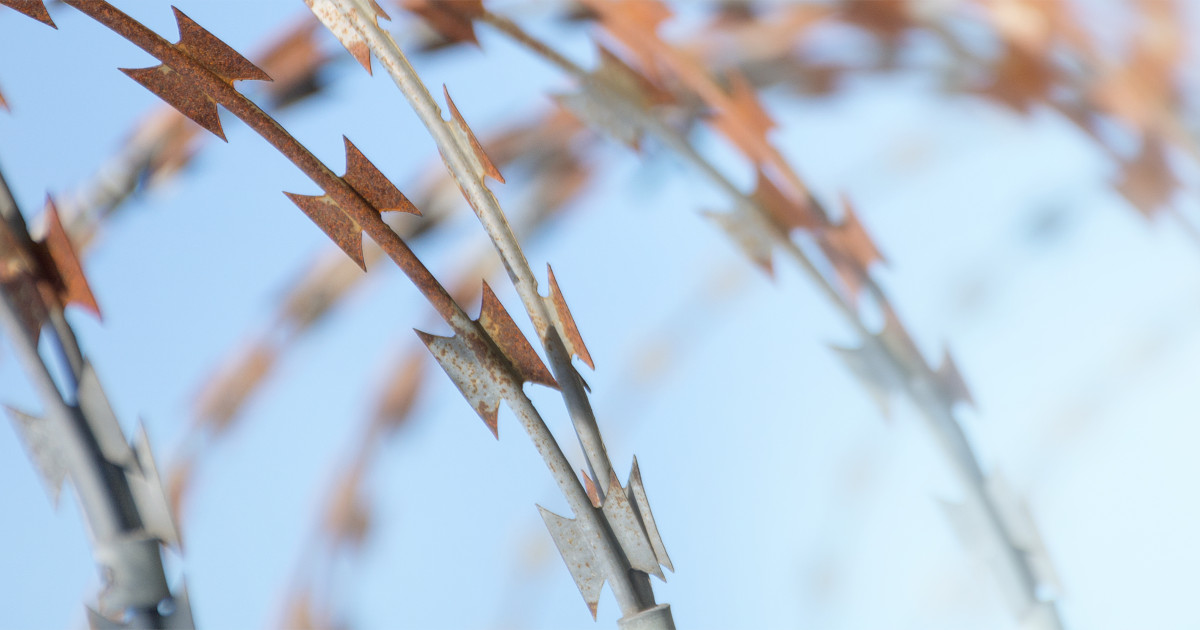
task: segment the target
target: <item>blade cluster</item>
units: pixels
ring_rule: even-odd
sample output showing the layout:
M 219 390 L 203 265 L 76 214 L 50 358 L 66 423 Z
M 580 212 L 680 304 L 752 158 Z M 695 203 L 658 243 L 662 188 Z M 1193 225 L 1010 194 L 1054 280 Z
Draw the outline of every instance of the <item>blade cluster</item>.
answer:
M 214 96 L 204 88 L 204 84 L 171 65 L 165 63 L 150 68 L 121 70 L 126 74 L 205 129 L 224 140 L 225 136 L 220 121 Z M 173 8 L 179 30 L 179 40 L 175 45 L 177 49 L 190 57 L 229 85 L 238 80 L 272 81 L 267 74 L 177 9 Z
M 84 275 L 78 256 L 62 225 L 53 202 L 47 199 L 47 207 L 43 215 L 45 227 L 43 236 L 35 241 L 30 238 L 23 225 L 8 221 L 0 222 L 0 288 L 15 296 L 26 328 L 36 341 L 52 309 L 60 310 L 70 304 L 81 306 L 98 317 L 99 308 Z
M 611 478 L 601 510 L 629 563 L 630 568 L 665 579 L 661 566 L 674 571 L 653 518 L 643 484 L 637 462 L 635 457 L 626 487 L 622 487 L 614 472 Z M 539 511 L 551 535 L 591 613 L 595 618 L 602 586 L 608 577 L 601 571 L 593 541 L 581 529 L 577 520 L 557 515 L 538 505 Z M 595 488 L 589 478 L 588 487 Z
M 90 362 L 81 353 L 62 311 L 67 304 L 78 303 L 98 315 L 98 310 L 78 260 L 51 202 L 44 213 L 45 235 L 38 242 L 31 238 L 6 186 L 1 188 L 4 215 L 0 225 L 0 290 L 8 331 L 43 399 L 45 418 L 9 408 L 9 414 L 37 469 L 52 503 L 57 505 L 64 481 L 72 481 L 88 518 L 96 560 L 105 578 L 105 588 L 99 598 L 100 611 L 88 610 L 94 627 L 126 627 L 120 620 L 130 611 L 156 611 L 159 604 L 172 595 L 162 565 L 160 546 L 179 548 L 181 540 L 143 427 L 131 443 L 126 438 Z M 37 340 L 47 323 L 65 357 L 67 397 L 54 385 L 47 362 L 38 352 Z M 185 596 L 183 604 L 161 620 L 169 627 L 192 627 Z

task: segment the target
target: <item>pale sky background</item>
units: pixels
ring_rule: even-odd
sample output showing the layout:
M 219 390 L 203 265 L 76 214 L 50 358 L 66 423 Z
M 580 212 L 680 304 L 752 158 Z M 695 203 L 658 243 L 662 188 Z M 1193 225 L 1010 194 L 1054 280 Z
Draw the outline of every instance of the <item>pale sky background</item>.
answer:
M 823 200 L 849 193 L 891 265 L 879 275 L 915 338 L 930 357 L 949 345 L 980 406 L 964 414 L 984 462 L 1027 498 L 1062 583 L 1062 607 L 1069 629 L 1200 628 L 1193 592 L 1200 559 L 1196 412 L 1200 396 L 1200 249 L 1171 219 L 1148 224 L 1106 184 L 1115 167 L 1082 135 L 1047 111 L 1022 119 L 979 100 L 938 98 L 920 77 L 856 80 L 840 97 L 809 103 L 771 89 L 764 101 L 780 124 L 774 140 Z M 771 283 L 697 212 L 729 206 L 718 190 L 653 145 L 649 163 L 611 144 L 589 198 L 526 251 L 536 271 L 551 262 L 598 367 L 587 378 L 615 466 L 623 477 L 636 453 L 660 529 L 677 571 L 654 589 L 673 609 L 678 628 L 1016 629 L 985 566 L 973 560 L 938 507 L 960 493 L 917 414 L 902 402 L 887 422 L 826 346 L 850 341 L 847 329 L 802 275 L 782 259 Z M 200 379 L 269 323 L 284 285 L 331 244 L 279 191 L 311 194 L 318 188 L 235 118 L 223 116 L 229 144 L 209 143 L 193 171 L 124 208 L 85 263 L 105 321 L 70 314 L 127 433 L 143 419 L 163 470 L 179 450 Z M 502 410 L 498 443 L 438 371 L 412 424 L 389 444 L 369 480 L 377 516 L 362 561 L 342 563 L 329 576 L 348 621 L 360 628 L 613 628 L 619 612 L 607 588 L 593 624 L 533 505 L 568 511 L 512 415 Z M 380 263 L 368 284 L 292 352 L 232 435 L 207 454 L 184 518 L 186 554 L 169 558 L 174 573 L 186 575 L 199 628 L 273 628 L 330 484 L 350 453 L 395 355 L 415 342 L 412 327 L 430 330 L 430 310 L 396 270 Z M 15 111 L 0 117 L 0 163 L 26 213 L 87 178 L 157 99 L 115 68 L 150 66 L 148 55 L 69 9 L 58 8 L 58 32 L 6 11 L 0 14 L 0 82 Z M 0 600 L 0 628 L 78 628 L 99 583 L 71 491 L 53 511 L 13 430 L 0 427 Z M 340 173 L 344 133 L 405 191 L 437 152 L 390 80 L 345 65 L 330 91 L 281 117 L 283 124 Z M 549 106 L 545 93 L 569 87 L 561 76 L 481 27 L 484 53 L 469 49 L 415 61 L 430 87 L 447 83 L 465 117 L 479 130 L 515 114 Z M 179 0 L 177 7 L 245 54 L 306 10 L 301 2 Z M 417 251 L 445 281 L 483 234 L 465 212 L 447 236 Z M 6 344 L 0 341 L 0 402 L 33 411 L 39 406 Z M 176 30 L 166 2 L 114 3 L 173 41 Z M 535 400 L 577 464 L 581 462 L 557 396 L 532 388 Z M 720 142 L 704 137 L 704 147 L 743 184 L 751 176 Z M 528 325 L 506 280 L 491 282 L 523 328 Z M 584 38 L 572 35 L 562 45 L 578 61 L 591 57 Z M 520 200 L 519 180 L 494 189 L 506 208 Z M 1194 216 L 1194 167 L 1178 206 Z M 647 352 L 668 352 L 665 370 L 646 371 Z

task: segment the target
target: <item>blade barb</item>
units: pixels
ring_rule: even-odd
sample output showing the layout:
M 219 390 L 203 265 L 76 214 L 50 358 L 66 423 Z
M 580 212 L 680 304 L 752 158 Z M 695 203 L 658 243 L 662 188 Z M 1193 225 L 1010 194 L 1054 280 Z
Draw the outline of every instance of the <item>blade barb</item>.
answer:
M 851 372 L 867 390 L 878 407 L 884 418 L 890 418 L 891 397 L 900 387 L 889 375 L 883 364 L 884 360 L 877 351 L 873 351 L 871 344 L 858 348 L 848 348 L 836 346 L 830 346 Z
M 42 243 L 58 277 L 60 298 L 63 305 L 74 304 L 81 306 L 99 318 L 100 310 L 88 283 L 76 251 L 62 224 L 53 200 L 47 199 L 46 216 L 47 230 Z
M 938 383 L 949 399 L 955 402 L 962 402 L 975 407 L 975 401 L 952 356 L 946 349 L 943 354 L 942 362 L 936 373 Z
M 488 284 L 483 282 L 483 296 L 479 323 L 488 333 L 490 337 L 516 370 L 523 381 L 541 384 L 548 387 L 557 388 L 557 383 L 529 342 L 500 302 Z
M 205 129 L 226 141 L 222 128 L 216 104 L 199 88 L 177 72 L 165 65 L 161 65 L 150 68 L 136 69 L 122 69 L 120 70 Z
M 58 447 L 55 437 L 48 429 L 44 420 L 19 411 L 10 407 L 6 407 L 8 413 L 24 443 L 29 454 L 41 478 L 53 506 L 57 507 L 62 486 L 67 474 L 67 467 L 63 456 Z
M 179 548 L 180 540 L 178 529 L 172 515 L 151 450 L 147 433 L 144 426 L 140 424 L 133 447 L 137 463 L 136 469 L 127 470 L 126 476 L 145 531 L 168 546 Z
M 465 121 L 460 112 L 451 98 L 444 84 L 444 95 L 451 114 L 452 119 L 450 123 L 451 129 L 464 136 L 470 147 L 474 157 L 472 166 L 481 180 L 486 176 L 502 183 L 506 182 L 498 169 L 486 153 L 478 139 Z
M 249 80 L 272 81 L 271 76 L 194 21 L 177 8 L 173 7 L 181 39 L 176 46 L 226 81 L 231 83 L 238 80 Z
M 294 203 L 365 272 L 366 269 L 362 245 L 362 229 L 329 195 L 317 196 L 308 196 L 285 192 L 284 194 Z
M 433 335 L 420 331 L 416 331 L 422 341 L 457 387 L 469 404 L 473 407 L 492 433 L 498 439 L 497 417 L 500 403 L 503 398 L 503 393 L 496 380 L 481 364 L 480 360 L 461 338 L 457 336 L 447 338 Z
M 596 618 L 598 600 L 606 577 L 597 570 L 598 564 L 586 539 L 579 529 L 576 521 L 555 514 L 538 505 L 538 509 L 551 535 L 594 619 Z
M 674 572 L 673 565 L 668 555 L 653 516 L 644 487 L 636 455 L 633 460 L 632 468 L 628 478 L 627 493 L 629 500 L 633 505 L 643 525 L 655 556 L 659 564 Z
M 756 213 L 748 211 L 742 204 L 738 204 L 732 211 L 726 212 L 704 211 L 704 216 L 714 222 L 738 247 L 749 260 L 770 278 L 774 278 L 774 272 L 772 256 L 774 244 L 770 237 L 769 228 L 765 220 Z
M 43 0 L 0 0 L 0 5 L 6 6 L 53 28 L 58 29 L 44 4 Z
M 342 178 L 377 210 L 381 212 L 398 211 L 420 216 L 420 212 L 400 190 L 371 162 L 363 154 L 349 139 L 344 137 L 346 156 L 346 174 Z
M 581 336 L 576 323 L 564 299 L 551 266 L 547 265 L 548 278 L 550 294 L 548 298 L 553 309 L 552 314 L 556 319 L 557 328 L 564 337 L 563 341 L 567 346 L 569 352 L 577 357 L 591 368 L 595 369 L 593 360 Z
M 371 54 L 369 46 L 362 34 L 350 26 L 335 3 L 331 0 L 304 0 L 310 9 L 322 24 L 326 26 L 337 38 L 347 50 L 369 74 L 373 74 L 371 64 Z
M 615 473 L 611 477 L 603 508 L 603 512 L 632 568 L 656 576 L 665 581 L 665 577 L 661 570 L 658 560 L 651 546 L 641 520 L 635 512 Z

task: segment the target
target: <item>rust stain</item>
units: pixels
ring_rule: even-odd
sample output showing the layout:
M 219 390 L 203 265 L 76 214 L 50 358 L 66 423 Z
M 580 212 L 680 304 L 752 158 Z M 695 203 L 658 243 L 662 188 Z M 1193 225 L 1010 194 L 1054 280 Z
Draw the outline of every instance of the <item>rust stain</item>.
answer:
M 510 362 L 522 380 L 557 388 L 557 383 L 529 342 L 500 302 L 488 284 L 484 281 L 481 311 L 478 321 L 501 352 Z
M 482 147 L 476 136 L 467 124 L 449 94 L 444 84 L 444 95 L 454 123 L 464 132 L 477 159 L 483 170 L 483 175 L 488 176 L 501 183 L 505 182 L 504 178 Z
M 598 489 L 595 484 L 585 471 L 581 469 L 581 473 L 585 488 L 586 493 L 593 506 L 593 507 L 600 508 L 602 504 L 602 501 L 598 493 Z
M 591 355 L 583 341 L 575 321 L 563 297 L 552 269 L 548 263 L 547 267 L 550 289 L 550 299 L 555 309 L 559 321 L 562 325 L 562 332 L 566 337 L 565 341 L 571 352 L 577 356 L 592 369 L 595 369 Z
M 51 276 L 59 302 L 63 305 L 74 304 L 81 306 L 100 319 L 101 312 L 88 283 L 78 256 L 62 224 L 53 201 L 47 197 L 45 213 L 47 226 L 47 230 L 42 242 L 44 255 L 42 267 L 47 275 Z

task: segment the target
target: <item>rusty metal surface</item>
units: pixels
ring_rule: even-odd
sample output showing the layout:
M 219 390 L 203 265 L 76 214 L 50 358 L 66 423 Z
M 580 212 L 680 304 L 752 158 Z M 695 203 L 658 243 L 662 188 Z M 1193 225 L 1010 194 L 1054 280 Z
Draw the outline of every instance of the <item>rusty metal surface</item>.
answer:
M 595 369 L 593 360 L 583 340 L 576 323 L 566 303 L 552 269 L 547 263 L 547 271 L 549 287 L 549 295 L 547 299 L 552 307 L 552 316 L 556 321 L 557 329 L 564 331 L 565 337 L 564 341 L 570 353 L 576 356 L 590 368 Z
M 51 27 L 57 28 L 44 4 L 43 0 L 3 0 L 0 4 L 9 7 Z

